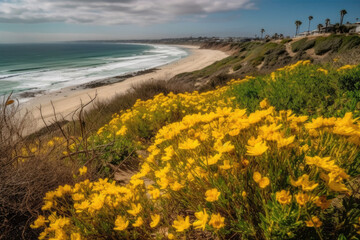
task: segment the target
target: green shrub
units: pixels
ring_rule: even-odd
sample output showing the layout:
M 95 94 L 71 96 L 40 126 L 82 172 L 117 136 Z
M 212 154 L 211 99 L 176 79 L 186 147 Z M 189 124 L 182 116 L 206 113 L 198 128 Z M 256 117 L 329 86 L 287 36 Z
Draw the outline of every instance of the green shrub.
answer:
M 265 57 L 263 56 L 257 56 L 257 57 L 251 60 L 251 64 L 254 66 L 257 66 L 261 64 Z
M 242 63 L 239 63 L 233 66 L 233 71 L 236 71 L 242 68 Z
M 290 42 L 293 40 L 290 38 L 286 38 L 282 40 L 281 43 L 281 44 L 285 44 Z
M 307 38 L 302 38 L 304 39 L 301 39 L 291 44 L 292 50 L 294 52 L 298 52 L 306 41 L 307 41 Z
M 326 37 L 320 37 L 316 39 L 315 48 L 314 46 L 315 52 L 315 54 L 320 55 L 322 55 L 330 51 L 335 52 L 339 49 L 342 43 L 342 37 L 333 35 L 334 36 Z
M 251 112 L 255 111 L 255 110 L 259 105 L 260 102 L 263 98 L 261 93 L 262 89 L 264 89 L 267 83 L 263 81 L 261 77 L 257 77 L 257 78 L 250 80 L 239 85 L 232 86 L 230 91 L 230 95 L 234 95 L 236 97 L 235 102 L 242 108 L 246 108 Z
M 243 108 L 247 108 L 250 112 L 256 110 L 260 100 L 267 98 L 272 106 L 279 110 L 291 109 L 297 114 L 304 114 L 312 116 L 317 116 L 321 115 L 329 117 L 334 116 L 340 117 L 350 111 L 354 112 L 354 116 L 360 115 L 357 109 L 360 108 L 360 82 L 359 77 L 360 73 L 359 66 L 346 73 L 344 72 L 339 73 L 334 69 L 328 69 L 327 75 L 323 72 L 319 71 L 320 67 L 316 65 L 309 65 L 297 69 L 288 73 L 280 71 L 281 74 L 277 75 L 275 81 L 269 80 L 272 78 L 262 76 L 232 87 L 229 94 L 236 96 L 235 102 Z
M 305 50 L 304 51 L 314 47 L 316 41 L 315 39 L 311 39 L 311 40 L 305 42 L 301 48 L 301 50 Z
M 339 82 L 342 89 L 349 91 L 360 91 L 360 68 L 358 65 L 358 67 L 351 69 L 345 72 L 339 76 Z
M 360 47 L 360 37 L 358 36 L 345 36 L 343 39 L 342 44 L 340 48 L 341 51 L 348 50 L 350 50 L 357 47 Z
M 273 66 L 279 64 L 280 60 L 283 56 L 287 55 L 287 53 L 286 49 L 284 45 L 279 45 L 277 47 L 267 51 L 266 55 L 264 59 L 266 67 L 267 66 Z

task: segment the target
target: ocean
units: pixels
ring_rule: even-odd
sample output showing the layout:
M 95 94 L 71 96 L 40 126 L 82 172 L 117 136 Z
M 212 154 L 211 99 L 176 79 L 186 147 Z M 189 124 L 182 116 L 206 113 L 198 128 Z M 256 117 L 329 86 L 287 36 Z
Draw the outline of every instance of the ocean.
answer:
M 77 43 L 26 44 L 0 44 L 0 96 L 6 95 L 12 92 L 16 96 L 20 96 L 25 92 L 33 95 L 42 94 L 48 91 L 54 91 L 65 87 L 74 86 L 97 80 L 131 73 L 153 68 L 178 60 L 188 55 L 187 51 L 178 47 L 163 45 L 151 45 L 91 42 L 79 42 Z

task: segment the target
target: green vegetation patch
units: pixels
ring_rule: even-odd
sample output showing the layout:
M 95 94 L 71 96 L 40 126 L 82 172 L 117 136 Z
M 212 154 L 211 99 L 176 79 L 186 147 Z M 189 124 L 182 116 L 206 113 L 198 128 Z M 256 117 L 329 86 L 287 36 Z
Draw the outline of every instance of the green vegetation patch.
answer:
M 360 47 L 360 37 L 355 35 L 353 36 L 344 36 L 342 42 L 342 44 L 340 48 L 340 51 L 350 50 L 355 48 Z
M 304 39 L 301 39 L 291 44 L 292 50 L 294 52 L 298 52 L 301 48 L 303 44 L 307 41 L 307 38 L 302 38 Z
M 278 43 L 270 42 L 263 45 L 261 45 L 257 47 L 251 51 L 249 51 L 245 59 L 246 60 L 250 61 L 250 62 L 253 66 L 257 66 L 262 63 L 263 60 L 264 62 L 265 57 L 274 51 L 274 49 L 278 48 L 280 46 Z
M 210 76 L 220 70 L 225 66 L 230 66 L 235 63 L 242 59 L 238 56 L 230 56 L 228 57 L 216 62 L 205 68 L 197 71 L 195 71 L 192 73 L 189 74 L 196 77 L 206 77 Z M 185 76 L 183 75 L 178 75 L 181 76 Z M 186 73 L 185 75 L 187 75 Z
M 337 52 L 337 51 L 340 47 L 342 43 L 343 38 L 341 36 L 331 35 L 333 36 L 325 37 L 320 37 L 316 39 L 316 43 L 314 48 L 315 52 L 315 54 L 320 55 L 322 55 L 330 51 Z
M 292 49 L 293 52 L 304 51 L 309 49 L 315 46 L 315 40 L 313 39 L 309 40 L 306 38 L 304 38 L 300 40 L 295 42 L 291 45 Z
M 311 65 L 298 68 L 291 73 L 281 72 L 281 74 L 277 74 L 273 81 L 270 76 L 260 76 L 256 78 L 238 85 L 233 86 L 230 91 L 230 95 L 236 96 L 236 104 L 239 104 L 242 108 L 246 108 L 251 112 L 256 110 L 258 105 L 262 99 L 267 98 L 272 106 L 279 110 L 285 110 L 290 109 L 297 114 L 304 114 L 312 116 L 343 116 L 346 112 L 353 111 L 358 117 L 358 103 L 360 99 L 360 65 L 354 68 L 345 73 L 331 68 L 323 69 L 326 71 L 318 70 L 323 68 L 317 65 Z
M 285 44 L 290 42 L 293 40 L 290 38 L 286 38 L 282 40 L 281 43 L 281 44 Z

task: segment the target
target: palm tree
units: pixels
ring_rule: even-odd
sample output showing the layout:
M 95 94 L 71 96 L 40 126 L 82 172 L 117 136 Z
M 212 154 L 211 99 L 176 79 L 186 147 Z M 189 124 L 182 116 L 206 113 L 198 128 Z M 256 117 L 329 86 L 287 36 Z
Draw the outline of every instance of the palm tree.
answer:
M 297 20 L 295 22 L 296 28 L 296 32 L 295 36 L 299 35 L 298 34 L 299 28 L 302 23 L 301 21 Z
M 265 31 L 262 27 L 261 32 L 261 40 L 263 38 L 263 34 Z
M 340 11 L 340 27 L 342 25 L 344 16 L 347 14 L 347 11 L 344 9 Z
M 309 19 L 308 32 L 309 34 L 310 32 L 310 25 L 311 21 L 313 18 L 313 16 L 309 16 L 308 19 Z
M 328 17 L 325 21 L 325 23 L 326 29 L 330 24 L 330 19 Z
M 317 27 L 320 34 L 322 27 L 323 29 L 323 25 L 322 24 L 318 24 Z

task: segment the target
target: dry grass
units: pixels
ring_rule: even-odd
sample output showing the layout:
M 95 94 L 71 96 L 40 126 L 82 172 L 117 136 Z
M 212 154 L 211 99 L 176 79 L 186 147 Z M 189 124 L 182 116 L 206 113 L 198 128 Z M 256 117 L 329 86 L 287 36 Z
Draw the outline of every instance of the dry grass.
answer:
M 60 184 L 72 183 L 72 169 L 59 159 L 50 157 L 51 152 L 47 155 L 42 155 L 32 154 L 24 156 L 24 150 L 29 150 L 30 146 L 28 139 L 24 134 L 24 130 L 30 122 L 28 114 L 19 117 L 19 106 L 18 102 L 13 102 L 10 95 L 1 102 L 0 107 L 0 204 L 0 239 L 32 239 L 36 237 L 35 233 L 29 228 L 29 224 L 39 212 L 42 203 L 42 199 L 46 192 L 55 188 Z

